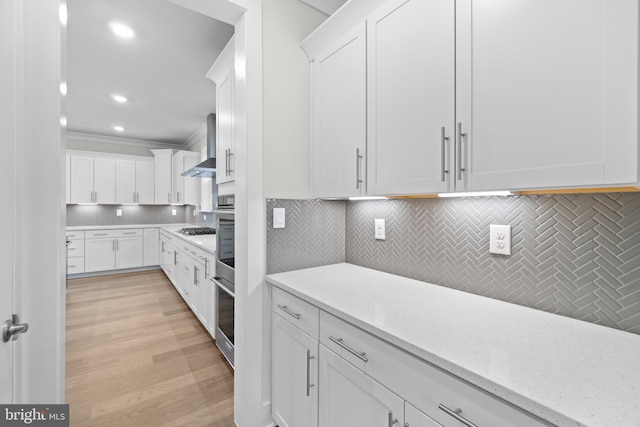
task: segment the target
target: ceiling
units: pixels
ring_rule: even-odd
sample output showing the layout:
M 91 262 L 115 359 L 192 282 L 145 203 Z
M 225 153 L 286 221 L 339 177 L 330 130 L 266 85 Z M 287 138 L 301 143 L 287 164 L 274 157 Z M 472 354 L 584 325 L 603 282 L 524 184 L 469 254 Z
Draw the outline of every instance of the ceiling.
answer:
M 204 126 L 207 114 L 215 111 L 215 85 L 204 76 L 234 32 L 232 26 L 163 0 L 68 0 L 67 54 L 66 69 L 68 89 L 66 100 L 67 128 L 70 132 L 176 145 L 181 145 Z M 130 26 L 136 34 L 127 40 L 113 34 L 108 24 L 113 21 L 119 21 Z M 111 98 L 111 94 L 119 94 L 128 98 L 127 103 L 118 103 Z M 124 131 L 115 131 L 113 125 L 123 126 Z

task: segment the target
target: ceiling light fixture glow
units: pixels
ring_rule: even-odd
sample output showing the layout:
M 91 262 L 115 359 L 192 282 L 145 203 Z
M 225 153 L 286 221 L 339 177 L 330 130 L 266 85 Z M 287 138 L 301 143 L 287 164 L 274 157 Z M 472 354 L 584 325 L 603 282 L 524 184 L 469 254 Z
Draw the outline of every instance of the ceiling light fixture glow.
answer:
M 117 94 L 112 94 L 111 97 L 114 100 L 119 103 L 126 103 L 128 100 L 125 96 Z
M 59 88 L 60 92 L 63 97 L 67 95 L 68 88 L 66 82 L 61 82 L 59 86 Z
M 67 120 L 66 116 L 61 116 L 60 119 L 60 123 L 61 127 L 66 128 L 67 124 Z
M 122 132 L 124 131 L 124 127 L 116 125 L 117 126 L 113 126 L 113 129 L 118 132 Z
M 120 37 L 125 38 L 132 38 L 135 34 L 133 30 L 128 26 L 120 22 L 114 21 L 109 23 L 109 25 L 113 32 Z
M 478 197 L 501 196 L 511 196 L 514 194 L 509 191 L 489 191 L 485 192 L 475 192 L 441 193 L 437 195 L 440 197 L 446 198 L 459 197 Z
M 66 27 L 68 19 L 67 5 L 64 2 L 59 5 L 59 20 L 61 24 L 61 25 Z

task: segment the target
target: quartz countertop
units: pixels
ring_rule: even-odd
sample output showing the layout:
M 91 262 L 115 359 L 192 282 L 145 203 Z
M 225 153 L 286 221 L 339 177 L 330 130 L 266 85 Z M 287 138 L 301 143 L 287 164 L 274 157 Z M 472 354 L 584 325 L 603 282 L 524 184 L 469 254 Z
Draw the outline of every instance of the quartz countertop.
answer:
M 409 352 L 558 426 L 619 427 L 640 426 L 640 335 L 625 332 L 509 303 L 349 264 L 343 263 L 326 266 L 269 275 L 267 281 Z
M 116 225 L 82 226 L 70 226 L 66 227 L 66 231 L 85 231 L 102 230 L 131 229 L 158 228 L 170 233 L 212 254 L 215 254 L 216 246 L 216 234 L 210 235 L 186 236 L 176 231 L 183 228 L 202 227 L 197 225 L 185 223 L 172 223 L 170 224 L 150 224 Z

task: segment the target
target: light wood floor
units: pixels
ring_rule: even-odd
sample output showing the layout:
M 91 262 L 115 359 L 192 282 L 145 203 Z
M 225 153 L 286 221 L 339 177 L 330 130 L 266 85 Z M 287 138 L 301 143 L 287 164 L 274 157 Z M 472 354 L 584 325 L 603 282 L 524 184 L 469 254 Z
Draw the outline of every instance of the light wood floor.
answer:
M 70 406 L 70 423 L 72 427 L 91 426 L 198 426 L 233 427 L 233 373 L 210 337 L 161 271 L 154 271 L 104 276 L 69 280 L 67 291 L 66 384 L 66 399 Z

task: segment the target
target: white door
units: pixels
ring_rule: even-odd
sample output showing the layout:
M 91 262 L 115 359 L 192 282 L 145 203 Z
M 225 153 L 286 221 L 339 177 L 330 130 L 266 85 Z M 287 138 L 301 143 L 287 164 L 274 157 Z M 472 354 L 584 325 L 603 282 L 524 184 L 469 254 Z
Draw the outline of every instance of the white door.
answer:
M 154 150 L 154 179 L 155 195 L 154 200 L 155 204 L 168 204 L 172 203 L 172 191 L 173 183 L 172 162 L 173 162 L 171 150 Z
M 322 345 L 320 345 L 319 388 L 319 427 L 377 427 L 404 426 L 404 401 L 389 390 Z
M 194 297 L 193 299 L 195 312 L 203 326 L 206 328 L 209 320 L 209 297 L 208 286 L 209 280 L 205 280 L 204 276 L 205 270 L 204 264 L 197 262 L 193 264 L 194 272 Z
M 144 242 L 143 236 L 136 236 L 132 237 L 118 237 L 115 242 L 115 268 L 118 269 L 133 268 L 142 267 L 144 260 L 143 254 L 144 252 L 143 246 Z
M 451 165 L 455 118 L 455 56 L 455 2 L 448 0 L 394 0 L 385 4 L 367 19 L 367 86 L 368 90 L 367 183 L 367 195 L 422 194 L 448 191 L 452 180 Z
M 217 94 L 217 116 L 216 120 L 217 130 L 217 164 L 218 168 L 217 179 L 218 183 L 226 183 L 234 180 L 233 164 L 235 163 L 234 158 L 233 129 L 234 83 L 233 68 L 231 63 L 228 73 L 218 85 Z
M 95 239 L 85 239 L 85 271 L 90 272 L 112 270 L 115 268 L 115 238 L 97 238 Z
M 115 176 L 116 178 L 116 204 L 131 204 L 136 202 L 136 198 L 135 194 L 136 190 L 136 162 L 132 160 L 117 159 L 115 164 L 116 168 Z
M 365 194 L 366 158 L 366 40 L 365 24 L 362 23 L 325 50 L 315 58 L 312 67 L 313 102 L 312 106 L 313 172 L 313 189 L 315 197 L 336 197 L 359 196 Z
M 65 68 L 60 66 L 65 46 L 59 19 L 60 0 L 43 3 L 35 0 L 0 0 L 0 139 L 2 146 L 0 161 L 0 196 L 7 205 L 0 213 L 0 219 L 5 227 L 0 253 L 0 329 L 14 312 L 30 325 L 29 331 L 17 340 L 5 343 L 0 339 L 0 403 L 64 403 L 64 290 L 65 268 L 64 217 L 65 159 L 63 135 L 60 124 L 62 102 L 60 93 L 61 71 Z M 38 228 L 37 234 L 31 232 L 35 224 Z
M 280 427 L 317 426 L 318 419 L 318 342 L 314 339 L 278 315 L 274 313 L 272 328 L 272 385 L 273 389 L 272 398 L 272 415 Z
M 96 203 L 105 204 L 116 204 L 116 164 L 115 159 L 103 158 L 94 158 L 94 179 L 95 201 Z
M 94 161 L 93 157 L 77 155 L 70 155 L 70 203 L 92 203 L 95 201 L 94 190 Z
M 637 21 L 639 5 L 637 1 L 580 0 L 518 0 L 497 2 L 493 0 L 461 0 L 456 2 L 456 68 L 457 119 L 467 136 L 463 138 L 462 178 L 468 190 L 519 189 L 633 183 L 637 182 L 638 136 L 637 126 L 638 114 L 638 50 Z

